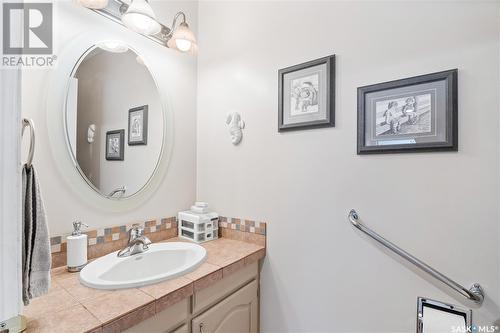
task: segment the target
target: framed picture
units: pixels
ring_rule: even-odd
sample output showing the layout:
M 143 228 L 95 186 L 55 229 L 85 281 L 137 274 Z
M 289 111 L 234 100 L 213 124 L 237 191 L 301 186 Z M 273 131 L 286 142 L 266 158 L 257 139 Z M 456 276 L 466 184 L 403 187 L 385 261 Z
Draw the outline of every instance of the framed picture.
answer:
M 335 55 L 331 55 L 323 58 L 279 70 L 278 126 L 280 132 L 284 131 L 316 128 L 325 127 L 333 127 L 335 123 Z
M 124 161 L 124 142 L 125 130 L 121 129 L 122 130 L 115 130 L 106 132 L 106 160 L 111 160 Z
M 382 83 L 358 88 L 358 139 L 357 150 L 358 154 L 445 151 L 458 151 L 458 113 L 457 88 L 458 70 L 454 69 L 405 79 Z
M 147 145 L 148 129 L 148 105 L 137 107 L 129 110 L 128 123 L 129 130 L 128 131 L 128 145 Z

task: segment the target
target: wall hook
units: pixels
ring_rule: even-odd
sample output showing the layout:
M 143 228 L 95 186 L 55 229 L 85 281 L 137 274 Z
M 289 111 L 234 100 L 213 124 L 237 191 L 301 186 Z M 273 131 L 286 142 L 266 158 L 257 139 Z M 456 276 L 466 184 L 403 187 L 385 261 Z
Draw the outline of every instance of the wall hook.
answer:
M 242 128 L 243 130 L 245 126 L 245 122 L 241 119 L 241 115 L 240 114 L 236 112 L 231 112 L 233 113 L 229 113 L 226 117 L 226 123 L 228 127 L 230 136 L 232 141 L 233 145 L 237 145 L 241 142 L 243 135 Z

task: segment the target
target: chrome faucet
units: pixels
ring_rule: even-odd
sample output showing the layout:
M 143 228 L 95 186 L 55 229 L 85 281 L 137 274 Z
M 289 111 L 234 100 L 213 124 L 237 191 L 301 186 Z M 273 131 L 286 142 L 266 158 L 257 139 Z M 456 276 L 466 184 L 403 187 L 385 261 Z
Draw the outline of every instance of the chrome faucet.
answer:
M 128 246 L 118 252 L 117 257 L 125 257 L 145 252 L 149 249 L 149 245 L 152 243 L 150 239 L 144 235 L 144 230 L 139 224 L 134 224 L 129 231 Z

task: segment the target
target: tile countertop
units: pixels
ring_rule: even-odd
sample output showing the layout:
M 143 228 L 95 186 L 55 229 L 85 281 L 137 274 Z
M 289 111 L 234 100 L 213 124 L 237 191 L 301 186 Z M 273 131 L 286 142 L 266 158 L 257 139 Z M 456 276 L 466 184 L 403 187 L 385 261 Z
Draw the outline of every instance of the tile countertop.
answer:
M 63 332 L 67 333 L 96 332 L 116 332 L 134 325 L 146 319 L 163 310 L 169 306 L 190 296 L 195 292 L 204 288 L 245 266 L 258 260 L 265 256 L 265 247 L 250 243 L 224 238 L 202 244 L 207 251 L 207 260 L 194 271 L 177 278 L 159 283 L 138 288 L 115 290 L 101 290 L 88 288 L 80 284 L 78 274 L 66 272 L 66 266 L 52 269 L 52 283 L 48 294 L 32 300 L 30 305 L 24 308 L 24 314 L 27 318 L 27 332 Z M 180 241 L 176 237 L 167 241 Z

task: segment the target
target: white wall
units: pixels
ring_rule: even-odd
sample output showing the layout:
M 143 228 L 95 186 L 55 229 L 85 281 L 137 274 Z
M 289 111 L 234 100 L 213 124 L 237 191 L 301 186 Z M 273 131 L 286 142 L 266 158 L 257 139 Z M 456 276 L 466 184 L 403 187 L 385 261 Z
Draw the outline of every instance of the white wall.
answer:
M 262 332 L 415 332 L 416 296 L 425 296 L 461 305 L 463 299 L 444 286 L 407 265 L 355 230 L 345 219 L 350 208 L 356 208 L 369 226 L 462 284 L 482 283 L 487 297 L 482 307 L 473 312 L 477 324 L 489 324 L 500 318 L 499 189 L 498 129 L 499 125 L 499 11 L 497 2 L 333 2 L 268 2 L 226 2 L 202 1 L 199 6 L 198 111 L 198 199 L 208 201 L 219 213 L 268 221 L 268 253 L 262 274 Z M 453 68 L 459 68 L 459 152 L 368 156 L 356 156 L 356 87 Z M 333 54 L 337 54 L 336 128 L 277 133 L 277 69 Z M 242 144 L 236 148 L 231 144 L 223 118 L 231 110 L 240 111 L 247 125 Z
M 71 222 L 75 219 L 81 219 L 92 228 L 128 223 L 134 221 L 158 217 L 173 216 L 180 210 L 190 206 L 195 198 L 196 162 L 196 58 L 163 47 L 89 10 L 77 5 L 72 1 L 62 1 L 55 4 L 55 34 L 56 54 L 64 54 L 65 48 L 69 47 L 73 41 L 83 35 L 96 34 L 96 41 L 118 35 L 123 40 L 151 51 L 143 55 L 155 74 L 161 93 L 168 96 L 168 106 L 173 113 L 174 129 L 173 137 L 174 143 L 168 171 L 157 191 L 141 206 L 125 213 L 112 212 L 96 207 L 85 200 L 69 185 L 61 175 L 57 166 L 59 157 L 53 155 L 50 145 L 47 122 L 47 113 L 59 110 L 47 110 L 46 105 L 50 70 L 28 69 L 23 72 L 23 115 L 33 118 L 38 128 L 35 161 L 40 177 L 49 223 L 50 232 L 54 235 L 68 232 L 72 229 Z M 170 25 L 175 12 L 185 10 L 192 27 L 196 32 L 197 12 L 197 2 L 187 1 L 152 1 L 152 5 L 160 21 Z

